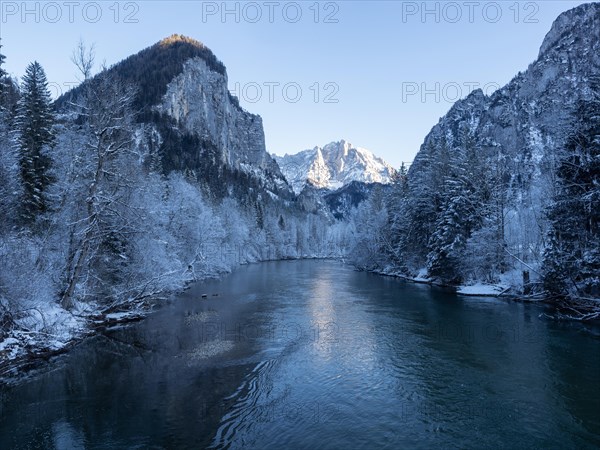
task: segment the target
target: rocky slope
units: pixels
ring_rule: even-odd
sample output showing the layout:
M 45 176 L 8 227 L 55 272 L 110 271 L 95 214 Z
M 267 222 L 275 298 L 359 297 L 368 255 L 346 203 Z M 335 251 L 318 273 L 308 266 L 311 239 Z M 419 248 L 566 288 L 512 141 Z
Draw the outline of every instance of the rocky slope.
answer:
M 600 74 L 600 3 L 583 4 L 560 15 L 543 41 L 538 57 L 525 72 L 519 74 L 508 84 L 488 97 L 479 90 L 474 91 L 465 99 L 456 103 L 427 136 L 410 170 L 411 175 L 428 169 L 425 163 L 428 154 L 434 151 L 442 137 L 459 146 L 459 124 L 467 124 L 487 156 L 494 154 L 498 151 L 510 157 L 513 163 L 536 165 L 532 177 L 544 169 L 541 164 L 563 144 L 568 120 L 578 99 L 589 94 L 591 76 Z
M 227 74 L 212 70 L 202 58 L 196 57 L 185 62 L 181 73 L 169 83 L 162 101 L 157 107 L 157 111 L 168 115 L 187 131 L 215 144 L 221 151 L 222 162 L 238 169 L 248 165 L 263 169 L 277 170 L 273 160 L 266 151 L 263 127 L 261 117 L 243 110 L 231 97 L 228 90 Z
M 241 108 L 237 99 L 229 93 L 226 68 L 206 46 L 196 40 L 180 35 L 173 35 L 108 68 L 108 72 L 114 73 L 117 77 L 137 89 L 136 104 L 138 121 L 141 125 L 137 140 L 144 148 L 140 152 L 147 152 L 161 160 L 163 171 L 182 170 L 198 173 L 207 171 L 207 165 L 220 166 L 230 171 L 240 171 L 255 179 L 272 191 L 277 191 L 288 197 L 291 191 L 273 158 L 266 151 L 262 118 Z M 84 86 L 68 93 L 57 101 L 58 106 L 64 106 L 78 97 Z M 223 172 L 216 166 L 214 172 Z
M 416 213 L 426 217 L 423 211 L 433 204 L 432 215 L 437 213 L 440 184 L 435 184 L 442 163 L 447 167 L 459 164 L 464 155 L 474 154 L 479 161 L 485 176 L 494 181 L 490 187 L 493 200 L 488 206 L 498 219 L 496 236 L 500 236 L 501 252 L 509 262 L 524 270 L 539 267 L 545 245 L 545 210 L 552 198 L 554 173 L 568 134 L 573 125 L 578 102 L 591 97 L 593 79 L 600 74 L 600 3 L 584 4 L 565 12 L 558 17 L 542 43 L 537 59 L 505 86 L 488 96 L 477 90 L 455 104 L 426 137 L 409 171 L 408 178 L 412 197 L 420 200 Z M 431 228 L 431 220 L 423 220 L 424 238 L 414 264 L 424 268 L 431 242 L 429 238 L 436 230 Z M 474 246 L 471 257 L 485 259 L 487 250 Z M 480 185 L 482 180 L 474 180 L 474 186 Z
M 378 183 L 366 183 L 357 181 L 353 181 L 334 191 L 327 191 L 323 196 L 324 201 L 335 218 L 341 220 L 349 218 L 353 209 L 358 207 L 364 201 L 370 197 L 374 189 L 382 189 L 383 192 L 389 192 L 391 185 L 387 185 Z

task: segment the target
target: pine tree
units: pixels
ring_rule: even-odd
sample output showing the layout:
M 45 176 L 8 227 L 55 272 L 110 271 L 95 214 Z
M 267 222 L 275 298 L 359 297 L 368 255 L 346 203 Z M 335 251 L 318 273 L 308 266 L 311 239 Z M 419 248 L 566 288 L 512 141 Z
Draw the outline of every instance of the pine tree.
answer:
M 14 146 L 10 134 L 13 106 L 10 95 L 15 93 L 9 89 L 13 87 L 11 81 L 2 67 L 5 59 L 4 55 L 0 54 L 0 200 L 0 223 L 0 233 L 3 228 L 9 229 L 15 224 L 13 220 L 17 215 L 19 185 L 18 166 Z
M 448 176 L 444 184 L 444 200 L 435 223 L 435 231 L 432 235 L 429 243 L 430 251 L 428 255 L 428 269 L 429 275 L 436 277 L 445 283 L 457 284 L 462 281 L 462 274 L 460 273 L 461 261 L 464 256 L 466 243 L 477 220 L 476 213 L 475 194 L 472 183 L 463 167 L 456 167 L 454 173 Z
M 5 63 L 6 57 L 1 52 L 2 45 L 0 45 L 0 116 L 4 115 L 3 119 L 6 121 L 10 120 L 14 112 L 15 103 L 18 96 L 18 88 L 14 84 L 3 66 Z
M 484 169 L 479 153 L 480 149 L 474 133 L 474 129 L 470 121 L 465 121 L 459 125 L 457 145 L 453 150 L 451 158 L 445 157 L 437 163 L 444 165 L 439 167 L 439 171 L 444 174 L 441 192 L 441 201 L 435 225 L 435 229 L 429 241 L 429 253 L 427 258 L 428 274 L 438 278 L 445 283 L 457 284 L 463 281 L 464 276 L 462 270 L 467 242 L 474 230 L 480 227 L 483 221 L 484 201 L 485 196 Z
M 42 67 L 37 61 L 27 67 L 22 83 L 22 92 L 17 108 L 16 127 L 17 131 L 22 183 L 24 188 L 24 197 L 22 203 L 22 216 L 27 223 L 33 221 L 38 214 L 44 212 L 47 207 L 44 192 L 51 180 L 48 175 L 48 168 L 50 160 L 45 150 L 54 144 L 54 134 L 52 129 L 54 121 L 50 93 L 48 89 L 46 76 Z
M 408 172 L 405 164 L 403 162 L 401 167 L 395 174 L 392 181 L 392 189 L 386 201 L 386 204 L 389 216 L 387 225 L 389 229 L 390 241 L 389 256 L 393 265 L 402 272 L 408 272 L 405 259 L 407 250 L 408 222 L 409 211 L 408 206 L 410 197 L 410 193 L 408 179 Z
M 600 89 L 600 80 L 596 79 L 592 83 L 592 93 L 590 97 L 579 102 L 575 116 L 575 125 L 566 142 L 565 153 L 556 170 L 556 183 L 554 200 L 548 212 L 550 222 L 549 241 L 544 257 L 544 286 L 549 294 L 560 297 L 579 298 L 600 297 Z
M 408 199 L 406 203 L 407 231 L 405 240 L 406 246 L 403 258 L 409 262 L 410 269 L 420 269 L 425 266 L 429 240 L 434 231 L 434 227 L 441 199 L 442 181 L 446 168 L 448 157 L 445 138 L 441 137 L 439 145 L 429 141 L 424 155 L 419 159 L 415 159 L 412 166 L 417 169 L 412 171 L 412 175 L 408 182 L 409 192 Z

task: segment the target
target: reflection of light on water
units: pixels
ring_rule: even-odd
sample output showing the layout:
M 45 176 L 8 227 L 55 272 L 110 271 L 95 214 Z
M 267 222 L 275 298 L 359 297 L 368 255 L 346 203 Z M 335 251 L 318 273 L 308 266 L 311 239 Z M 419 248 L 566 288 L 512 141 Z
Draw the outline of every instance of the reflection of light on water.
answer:
M 360 326 L 352 322 L 356 305 L 352 304 L 356 298 L 354 293 L 343 290 L 334 290 L 333 286 L 340 286 L 338 282 L 330 278 L 334 275 L 324 270 L 313 280 L 311 295 L 309 299 L 309 309 L 311 320 L 311 327 L 314 332 L 314 339 L 313 346 L 316 352 L 326 358 L 334 358 L 339 361 L 344 361 L 356 368 L 357 360 L 360 360 L 362 366 L 372 367 L 375 363 L 375 345 L 373 331 L 369 325 L 365 323 L 365 315 L 361 313 Z
M 85 449 L 85 440 L 82 432 L 76 429 L 68 422 L 64 420 L 60 420 L 52 424 L 52 439 L 54 444 L 54 448 L 59 449 L 71 449 L 75 450 L 80 449 Z
M 191 326 L 196 322 L 203 323 L 207 322 L 212 319 L 213 319 L 219 315 L 216 311 L 202 311 L 196 313 L 190 314 L 185 316 L 184 320 L 186 325 Z
M 332 287 L 332 283 L 327 273 L 320 273 L 314 280 L 309 301 L 309 305 L 311 321 L 311 328 L 313 333 L 314 345 L 315 350 L 324 356 L 330 357 L 334 346 L 339 339 L 339 326 L 336 322 L 336 313 L 334 303 Z

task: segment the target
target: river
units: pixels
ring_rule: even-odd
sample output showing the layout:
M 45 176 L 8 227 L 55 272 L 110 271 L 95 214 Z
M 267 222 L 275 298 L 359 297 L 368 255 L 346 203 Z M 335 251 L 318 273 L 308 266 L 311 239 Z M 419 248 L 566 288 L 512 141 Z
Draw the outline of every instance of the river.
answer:
M 89 339 L 49 363 L 43 370 L 0 390 L 0 448 L 112 449 L 117 448 L 163 449 L 234 448 L 276 449 L 475 448 L 592 448 L 600 446 L 600 337 L 597 329 L 540 318 L 541 306 L 494 299 L 458 296 L 433 287 L 365 273 L 334 261 L 289 261 L 248 265 L 221 279 L 198 283 L 137 324 L 116 328 Z

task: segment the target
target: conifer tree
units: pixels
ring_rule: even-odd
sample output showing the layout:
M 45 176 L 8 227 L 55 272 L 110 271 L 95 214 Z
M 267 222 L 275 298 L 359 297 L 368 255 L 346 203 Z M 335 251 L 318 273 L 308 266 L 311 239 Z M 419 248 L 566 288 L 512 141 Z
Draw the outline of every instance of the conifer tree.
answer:
M 405 164 L 403 162 L 401 167 L 395 174 L 393 178 L 392 189 L 386 201 L 389 216 L 387 225 L 390 231 L 390 246 L 388 252 L 392 262 L 402 270 L 406 272 L 405 260 L 407 245 L 407 238 L 409 234 L 408 220 L 409 218 L 409 210 L 408 210 L 410 195 L 408 180 L 408 172 Z
M 564 155 L 557 168 L 554 200 L 548 211 L 548 217 L 550 221 L 549 242 L 544 257 L 544 286 L 549 294 L 561 297 L 579 298 L 600 297 L 600 90 L 600 80 L 596 79 L 592 84 L 592 93 L 590 97 L 579 102 L 575 116 L 575 125 L 566 142 Z
M 24 191 L 22 203 L 22 217 L 27 222 L 33 221 L 38 214 L 44 212 L 47 207 L 44 191 L 50 182 L 48 171 L 50 159 L 45 151 L 54 144 L 53 124 L 54 120 L 50 94 L 45 73 L 41 65 L 37 62 L 33 62 L 27 68 L 22 81 L 21 94 L 17 107 L 16 126 L 17 133 L 21 175 Z
M 464 275 L 462 269 L 467 242 L 473 231 L 479 228 L 483 221 L 486 192 L 485 171 L 479 154 L 481 148 L 474 132 L 471 121 L 463 121 L 459 126 L 456 147 L 452 148 L 451 157 L 439 162 L 445 166 L 438 169 L 444 175 L 440 194 L 441 201 L 436 220 L 434 230 L 429 241 L 428 270 L 430 275 L 438 278 L 445 283 L 457 284 L 463 281 Z

